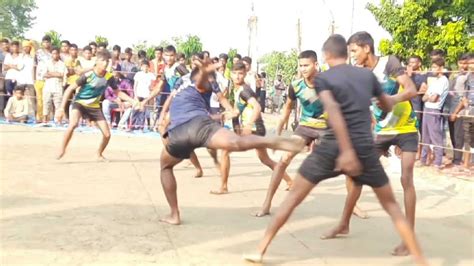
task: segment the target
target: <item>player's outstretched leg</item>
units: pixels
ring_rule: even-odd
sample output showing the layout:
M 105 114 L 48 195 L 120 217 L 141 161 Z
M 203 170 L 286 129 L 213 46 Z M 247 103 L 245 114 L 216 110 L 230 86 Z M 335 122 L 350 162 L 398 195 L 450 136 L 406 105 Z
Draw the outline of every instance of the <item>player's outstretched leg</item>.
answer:
M 174 225 L 179 225 L 181 222 L 177 198 L 177 186 L 175 177 L 173 171 L 173 167 L 183 160 L 181 159 L 175 158 L 166 151 L 167 150 L 163 148 L 160 159 L 161 173 L 160 172 L 162 186 L 167 200 L 170 207 L 170 214 L 159 221 Z

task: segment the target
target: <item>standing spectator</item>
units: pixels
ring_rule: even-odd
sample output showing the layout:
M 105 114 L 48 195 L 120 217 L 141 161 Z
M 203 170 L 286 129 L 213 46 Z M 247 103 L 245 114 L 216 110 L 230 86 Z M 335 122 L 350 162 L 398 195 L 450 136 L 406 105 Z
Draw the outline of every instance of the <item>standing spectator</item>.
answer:
M 418 111 L 416 115 L 417 115 L 417 119 L 421 126 L 422 120 L 422 113 L 424 105 L 422 99 L 427 89 L 426 84 L 426 75 L 421 73 L 420 74 L 422 61 L 421 57 L 415 55 L 411 55 L 408 61 L 407 69 L 407 73 L 414 83 L 416 87 L 418 94 L 417 96 L 411 99 L 411 102 L 415 111 Z
M 233 57 L 232 62 L 234 64 L 235 64 L 239 61 L 242 60 L 242 56 L 239 54 L 237 54 Z
M 280 107 L 282 106 L 284 91 L 285 93 L 286 86 L 283 80 L 282 79 L 282 75 L 278 73 L 277 78 L 274 82 L 274 90 L 275 88 L 274 97 L 274 105 L 278 106 L 277 107 L 277 112 L 279 113 L 280 111 Z
M 465 94 L 466 87 L 468 75 L 469 54 L 464 54 L 459 57 L 457 63 L 459 72 L 453 75 L 450 84 L 450 96 L 449 110 L 450 116 L 449 123 L 450 133 L 452 132 L 451 138 L 452 144 L 455 149 L 462 149 L 464 146 L 464 136 L 463 121 L 463 117 L 453 117 L 456 119 L 451 119 L 456 110 Z M 454 151 L 453 160 L 452 162 L 454 166 L 460 166 L 462 163 L 462 152 L 458 151 Z
M 95 64 L 95 60 L 92 57 L 92 49 L 90 46 L 86 46 L 83 48 L 82 57 L 79 58 L 80 70 L 78 74 L 79 75 L 81 75 L 92 70 Z
M 146 52 L 144 50 L 140 50 L 137 52 L 138 62 L 138 66 L 141 66 L 143 61 L 147 60 L 148 61 Z
M 118 45 L 114 45 L 113 48 L 112 59 L 112 64 L 111 66 L 113 71 L 119 71 L 121 70 L 120 66 L 121 60 L 120 58 L 121 54 L 121 47 Z
M 79 77 L 78 73 L 82 72 L 81 71 L 81 67 L 80 62 L 78 55 L 78 48 L 76 44 L 71 44 L 69 50 L 69 56 L 64 63 L 66 67 L 67 71 L 66 76 L 66 84 L 65 89 L 67 89 L 67 87 L 76 83 L 76 81 Z M 67 102 L 65 112 L 67 118 L 69 118 L 69 114 L 70 106 L 71 102 Z
M 225 95 L 228 90 L 229 86 L 229 80 L 225 78 L 223 74 L 217 70 L 216 75 L 216 81 L 222 94 Z M 210 113 L 213 114 L 218 114 L 220 111 L 220 105 L 217 94 L 213 92 L 210 101 Z
M 229 80 L 230 80 L 230 70 L 231 69 L 227 68 L 228 59 L 228 55 L 224 53 L 221 53 L 219 56 L 219 62 L 221 63 L 221 67 L 217 70 L 222 74 L 223 74 L 226 79 Z
M 101 42 L 97 44 L 97 52 L 104 51 L 102 50 L 107 50 L 108 43 L 104 42 Z
M 153 73 L 149 72 L 149 62 L 144 59 L 140 67 L 141 71 L 137 72 L 134 78 L 134 91 L 135 99 L 141 102 L 146 99 L 150 96 L 151 87 L 156 78 L 156 77 Z M 145 123 L 145 119 L 149 119 L 148 108 L 145 107 L 145 110 L 141 111 L 135 111 L 133 115 L 133 119 L 132 123 L 134 129 L 142 129 Z
M 202 51 L 202 53 L 204 57 L 204 61 L 205 61 L 210 58 L 210 54 L 209 51 Z
M 28 101 L 24 96 L 24 85 L 19 85 L 14 90 L 14 96 L 10 97 L 5 108 L 4 113 L 5 117 L 8 122 L 19 122 L 23 123 L 27 122 L 28 118 L 29 110 L 29 105 Z
M 48 63 L 47 67 L 47 71 L 44 77 L 45 79 L 45 83 L 43 93 L 43 123 L 48 123 L 48 116 L 50 112 L 50 103 L 53 102 L 56 113 L 61 106 L 62 99 L 63 93 L 63 82 L 66 75 L 67 70 L 65 65 L 60 59 L 60 53 L 58 48 L 52 48 L 52 60 Z M 61 120 L 56 122 L 61 123 Z
M 95 62 L 96 59 L 97 47 L 98 46 L 96 42 L 93 41 L 91 42 L 87 45 L 91 48 L 92 58 Z
M 28 110 L 32 113 L 28 114 L 34 116 L 36 109 L 36 100 L 35 96 L 36 96 L 34 85 L 34 69 L 35 53 L 32 41 L 28 40 L 24 40 L 22 43 L 23 52 L 21 56 L 21 67 L 20 72 L 18 78 L 18 83 L 24 89 L 24 93 L 29 104 Z
M 184 53 L 177 53 L 176 59 L 177 57 L 177 63 L 178 61 L 179 65 L 185 68 L 186 68 L 186 58 Z
M 422 99 L 425 103 L 425 110 L 423 122 L 422 138 L 422 142 L 426 144 L 422 147 L 421 161 L 422 166 L 427 164 L 427 160 L 429 148 L 427 145 L 443 146 L 443 119 L 441 112 L 447 96 L 449 88 L 449 81 L 443 73 L 444 65 L 444 59 L 440 58 L 435 58 L 432 63 L 432 71 L 436 76 L 428 81 L 428 89 Z M 437 169 L 442 169 L 443 149 L 439 147 L 434 147 L 434 164 Z
M 5 57 L 3 67 L 3 71 L 6 71 L 5 78 L 6 89 L 8 96 L 11 96 L 16 85 L 19 74 L 19 71 L 21 67 L 21 57 L 19 53 L 19 41 L 12 41 L 10 47 L 10 52 Z
M 250 88 L 254 91 L 252 92 L 256 92 L 256 74 L 255 72 L 251 70 L 252 62 L 252 58 L 245 56 L 242 60 L 242 61 L 244 64 L 245 65 L 247 74 L 245 79 L 245 83 L 250 86 Z
M 131 60 L 133 55 L 132 50 L 132 49 L 128 47 L 128 48 L 125 49 L 125 57 L 122 61 L 120 65 L 121 67 L 121 71 L 123 71 L 124 78 L 130 82 L 130 84 L 134 84 L 133 83 L 134 76 L 136 71 L 137 73 L 137 67 Z
M 260 80 L 262 88 L 260 92 L 259 98 L 260 100 L 259 102 L 261 106 L 263 113 L 265 110 L 266 95 L 267 85 L 267 77 L 266 72 L 261 72 L 260 75 Z
M 68 40 L 63 40 L 62 42 L 61 40 L 60 55 L 61 61 L 65 62 L 68 59 L 69 55 L 69 51 L 71 44 Z
M 470 174 L 469 168 L 471 161 L 471 153 L 474 152 L 474 83 L 474 54 L 470 54 L 461 56 L 460 60 L 461 59 L 467 58 L 469 72 L 466 77 L 463 90 L 463 96 L 453 111 L 450 116 L 450 120 L 455 122 L 455 123 L 462 119 L 463 123 L 463 143 L 466 147 L 464 154 L 464 169 L 458 168 L 457 170 L 462 171 L 460 170 L 466 171 Z M 456 139 L 456 145 L 459 147 L 458 139 Z M 460 86 L 462 85 L 456 82 L 454 86 L 458 85 Z M 465 117 L 461 117 L 460 114 L 467 116 Z
M 36 53 L 36 78 L 35 82 L 36 98 L 37 109 L 36 116 L 36 121 L 38 122 L 42 121 L 43 117 L 43 90 L 45 82 L 44 77 L 47 71 L 47 64 L 51 59 L 51 51 L 52 47 L 51 42 L 51 37 L 47 35 L 42 38 L 42 49 L 39 49 Z
M 2 70 L 3 68 L 3 64 L 6 54 L 9 53 L 9 40 L 5 38 L 1 40 L 0 55 L 0 93 L 2 94 L 6 94 L 5 89 L 5 85 L 4 74 Z M 0 96 L 0 111 L 2 111 L 3 110 L 5 106 L 6 96 Z
M 155 57 L 154 59 L 150 61 L 150 72 L 154 74 L 156 76 L 162 75 L 165 65 L 165 63 L 163 59 L 163 49 L 162 47 L 159 47 L 155 48 Z

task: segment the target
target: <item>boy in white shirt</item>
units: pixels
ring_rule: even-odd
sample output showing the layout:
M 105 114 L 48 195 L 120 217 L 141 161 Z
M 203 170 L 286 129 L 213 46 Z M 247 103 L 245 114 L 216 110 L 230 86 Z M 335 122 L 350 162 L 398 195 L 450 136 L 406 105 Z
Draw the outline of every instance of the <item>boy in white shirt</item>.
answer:
M 443 72 L 445 61 L 441 58 L 436 58 L 432 60 L 432 70 L 436 76 L 428 79 L 428 89 L 422 99 L 424 103 L 424 113 L 422 125 L 422 142 L 431 145 L 436 145 L 433 149 L 435 157 L 434 164 L 436 168 L 441 169 L 442 167 L 443 149 L 437 146 L 443 146 L 443 119 L 441 112 L 447 96 L 449 88 L 449 81 Z M 423 144 L 421 157 L 420 161 L 421 165 L 426 165 L 427 163 L 428 152 L 430 147 Z
M 134 77 L 134 94 L 136 99 L 141 102 L 149 97 L 152 87 L 152 85 L 156 79 L 156 77 L 153 73 L 149 72 L 149 63 L 146 59 L 141 62 L 141 71 L 137 72 Z M 134 129 L 144 129 L 145 119 L 149 119 L 149 115 L 146 107 L 144 111 L 135 111 L 133 115 L 133 119 L 132 123 Z
M 64 79 L 67 72 L 67 69 L 65 65 L 60 59 L 60 53 L 58 48 L 53 48 L 51 53 L 52 55 L 52 60 L 47 63 L 47 71 L 44 77 L 45 79 L 45 84 L 43 90 L 43 123 L 48 123 L 48 115 L 50 112 L 50 102 L 52 101 L 54 105 L 56 112 L 61 106 L 63 91 Z M 56 121 L 60 123 L 62 121 Z

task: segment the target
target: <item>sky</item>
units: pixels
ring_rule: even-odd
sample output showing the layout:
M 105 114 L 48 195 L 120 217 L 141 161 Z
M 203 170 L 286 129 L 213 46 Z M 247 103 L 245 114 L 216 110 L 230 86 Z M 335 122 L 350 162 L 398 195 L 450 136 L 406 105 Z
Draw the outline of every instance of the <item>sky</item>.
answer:
M 200 37 L 205 50 L 211 51 L 211 56 L 236 48 L 242 55 L 247 55 L 248 39 L 247 22 L 252 13 L 251 8 L 253 1 L 255 13 L 258 19 L 257 30 L 257 42 L 258 56 L 273 51 L 286 51 L 297 47 L 297 18 L 301 19 L 302 48 L 320 51 L 323 43 L 330 33 L 331 12 L 335 22 L 335 32 L 341 34 L 347 38 L 354 32 L 364 30 L 372 34 L 376 42 L 383 38 L 390 38 L 389 34 L 380 27 L 370 12 L 364 8 L 368 2 L 376 3 L 380 0 L 273 0 L 202 0 L 198 1 L 192 0 L 169 1 L 149 0 L 120 1 L 114 0 L 36 0 L 38 8 L 34 13 L 36 20 L 32 28 L 26 33 L 26 37 L 40 40 L 46 31 L 53 29 L 57 31 L 66 39 L 83 47 L 97 35 L 108 37 L 110 45 L 118 44 L 124 48 L 145 40 L 150 44 L 158 44 L 163 40 L 170 40 L 175 36 L 196 35 Z

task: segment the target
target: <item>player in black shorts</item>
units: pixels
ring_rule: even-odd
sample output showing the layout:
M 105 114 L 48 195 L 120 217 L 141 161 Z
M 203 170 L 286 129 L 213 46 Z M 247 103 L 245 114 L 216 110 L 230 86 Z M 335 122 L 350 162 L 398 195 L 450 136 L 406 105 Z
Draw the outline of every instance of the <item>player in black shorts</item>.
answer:
M 243 151 L 258 148 L 269 148 L 281 150 L 298 151 L 304 147 L 304 143 L 293 139 L 276 137 L 269 138 L 253 135 L 241 137 L 223 127 L 209 116 L 210 107 L 209 102 L 212 92 L 221 95 L 218 87 L 211 85 L 215 79 L 214 71 L 217 67 L 199 61 L 196 68 L 191 72 L 191 79 L 194 83 L 178 92 L 169 103 L 169 109 L 170 123 L 166 131 L 162 133 L 164 145 L 160 159 L 162 186 L 171 210 L 171 214 L 159 221 L 171 224 L 180 224 L 181 220 L 177 200 L 177 192 L 176 180 L 173 171 L 173 167 L 183 160 L 189 158 L 194 149 L 201 147 L 234 151 Z M 231 106 L 224 97 L 219 97 L 221 104 L 227 109 L 227 114 L 232 113 Z
M 233 119 L 234 128 L 238 128 L 237 132 L 244 136 L 251 135 L 265 136 L 266 132 L 265 126 L 261 114 L 261 107 L 258 102 L 256 93 L 245 83 L 246 71 L 246 67 L 242 61 L 238 61 L 233 66 L 231 75 L 234 86 L 233 91 L 235 107 L 239 112 L 239 116 L 237 119 Z M 223 150 L 221 156 L 221 185 L 219 190 L 212 190 L 211 194 L 219 195 L 228 193 L 228 179 L 230 171 L 230 150 Z M 269 156 L 266 148 L 256 148 L 257 155 L 261 163 L 273 170 L 277 164 Z M 291 185 L 291 178 L 284 172 L 284 179 Z
M 375 76 L 367 69 L 354 67 L 346 64 L 347 56 L 347 48 L 345 39 L 340 35 L 333 35 L 324 43 L 323 50 L 325 60 L 331 68 L 316 77 L 314 84 L 326 112 L 330 114 L 328 118 L 330 129 L 322 138 L 321 142 L 305 160 L 302 164 L 294 181 L 294 185 L 267 228 L 263 238 L 258 246 L 257 253 L 243 256 L 246 260 L 260 262 L 270 243 L 278 231 L 285 223 L 293 211 L 305 198 L 318 183 L 326 179 L 338 176 L 342 173 L 352 176 L 355 182 L 371 186 L 384 209 L 391 217 L 401 237 L 406 244 L 418 264 L 427 265 L 412 229 L 396 201 L 387 176 L 379 161 L 371 131 L 371 113 L 369 108 L 372 98 L 376 97 L 379 101 L 379 106 L 386 111 L 390 111 L 394 104 L 393 98 L 386 95 L 381 88 Z

